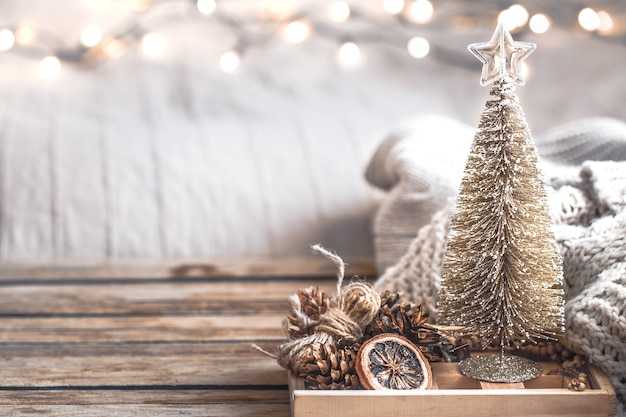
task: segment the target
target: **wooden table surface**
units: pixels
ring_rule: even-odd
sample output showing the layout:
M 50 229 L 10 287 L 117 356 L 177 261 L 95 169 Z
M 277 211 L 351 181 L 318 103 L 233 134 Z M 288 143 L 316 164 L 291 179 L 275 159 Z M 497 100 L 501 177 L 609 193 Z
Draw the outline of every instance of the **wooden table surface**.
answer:
M 283 341 L 282 322 L 287 312 L 287 297 L 299 288 L 316 284 L 332 293 L 335 283 L 333 266 L 325 260 L 304 260 L 223 262 L 218 266 L 206 263 L 123 265 L 0 265 L 0 353 L 2 360 L 0 384 L 0 416 L 275 416 L 290 416 L 286 372 L 270 358 L 253 349 L 252 343 L 271 351 Z M 373 271 L 370 264 L 349 265 L 347 276 Z

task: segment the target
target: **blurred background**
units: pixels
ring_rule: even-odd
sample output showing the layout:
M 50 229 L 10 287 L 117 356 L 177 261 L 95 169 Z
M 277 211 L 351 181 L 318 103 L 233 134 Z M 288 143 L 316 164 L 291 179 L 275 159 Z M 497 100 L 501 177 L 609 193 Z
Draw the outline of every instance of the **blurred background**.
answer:
M 371 220 L 381 197 L 362 176 L 370 157 L 387 134 L 411 119 L 427 113 L 439 113 L 476 127 L 489 91 L 479 85 L 481 65 L 467 50 L 467 44 L 489 40 L 499 19 L 505 22 L 515 40 L 534 42 L 539 46 L 526 62 L 527 84 L 517 90 L 533 133 L 541 133 L 584 117 L 607 116 L 626 119 L 626 5 L 623 1 L 575 0 L 511 2 L 507 1 L 415 0 L 63 0 L 0 1 L 0 261 L 298 255 L 309 253 L 309 244 L 320 243 L 349 258 L 372 258 Z

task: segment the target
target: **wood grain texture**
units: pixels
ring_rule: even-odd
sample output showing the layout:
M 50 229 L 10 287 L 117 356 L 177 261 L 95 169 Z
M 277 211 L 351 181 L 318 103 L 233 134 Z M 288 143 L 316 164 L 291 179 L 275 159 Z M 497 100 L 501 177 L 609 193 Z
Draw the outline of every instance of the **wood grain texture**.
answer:
M 4 262 L 0 263 L 0 283 L 16 281 L 20 284 L 30 282 L 54 279 L 58 283 L 76 279 L 84 283 L 90 280 L 124 280 L 133 279 L 137 280 L 170 278 L 174 279 L 219 277 L 244 277 L 248 280 L 257 277 L 271 277 L 276 280 L 285 278 L 308 277 L 331 279 L 336 273 L 336 266 L 323 257 L 311 255 L 312 256 L 280 257 L 240 257 L 178 258 L 150 260 L 78 260 Z M 357 258 L 343 257 L 346 264 L 346 276 L 358 275 L 364 277 L 373 277 L 377 274 L 372 258 Z
M 106 268 L 78 265 L 64 274 L 62 267 L 36 267 L 23 265 L 4 269 L 0 281 L 0 355 L 3 376 L 0 380 L 0 416 L 164 416 L 179 415 L 202 416 L 290 416 L 286 373 L 275 361 L 252 347 L 254 343 L 271 352 L 285 340 L 281 325 L 287 310 L 287 296 L 299 288 L 315 284 L 332 292 L 336 278 L 330 274 L 314 277 L 310 274 L 270 276 L 266 273 L 246 276 L 213 272 L 195 266 L 181 273 L 174 273 L 168 268 L 148 268 L 143 276 L 139 266 L 119 269 L 108 277 Z M 95 274 L 81 278 L 79 272 L 92 270 Z M 18 271 L 21 276 L 12 278 L 10 271 Z M 134 271 L 130 276 L 122 272 Z
M 395 416 L 432 415 L 440 399 L 431 391 L 418 398 L 395 392 L 391 403 L 379 392 L 339 393 L 302 391 L 303 383 L 292 378 L 270 357 L 253 348 L 253 343 L 272 353 L 284 341 L 282 323 L 287 311 L 287 297 L 299 288 L 316 285 L 332 293 L 337 279 L 332 274 L 250 275 L 224 274 L 225 269 L 206 270 L 195 266 L 172 271 L 170 267 L 151 265 L 142 276 L 140 265 L 109 269 L 98 266 L 75 264 L 65 275 L 61 266 L 51 267 L 15 266 L 5 269 L 0 280 L 0 358 L 2 365 L 0 384 L 0 416 L 222 416 L 290 416 L 292 404 L 294 416 L 354 416 L 383 415 Z M 588 417 L 610 416 L 615 409 L 615 398 L 605 394 L 613 389 L 605 376 L 593 374 L 590 380 L 597 389 L 579 393 L 566 393 L 562 400 L 546 403 L 542 395 L 553 393 L 562 396 L 566 382 L 561 375 L 548 375 L 526 383 L 523 390 L 484 390 L 478 382 L 460 374 L 457 367 L 435 363 L 433 367 L 438 393 L 447 392 L 444 409 L 436 409 L 439 416 L 487 415 L 494 416 L 527 414 L 548 417 L 562 415 L 564 402 Z M 488 392 L 491 400 L 503 405 L 491 409 L 480 392 Z M 11 270 L 22 274 L 19 279 L 11 277 Z M 507 392 L 526 392 L 508 398 Z M 93 271 L 81 279 L 79 271 Z M 241 265 L 232 271 L 250 271 Z M 290 401 L 289 385 L 294 393 Z M 459 412 L 458 404 L 463 404 L 463 412 Z M 546 373 L 552 368 L 543 365 Z

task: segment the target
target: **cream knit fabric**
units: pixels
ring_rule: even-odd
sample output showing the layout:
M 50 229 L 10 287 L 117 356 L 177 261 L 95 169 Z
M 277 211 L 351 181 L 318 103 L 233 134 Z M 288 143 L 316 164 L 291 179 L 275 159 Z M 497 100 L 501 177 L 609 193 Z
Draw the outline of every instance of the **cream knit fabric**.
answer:
M 429 223 L 434 213 L 443 208 L 451 197 L 455 196 L 463 174 L 463 166 L 472 142 L 474 130 L 450 118 L 438 115 L 425 115 L 401 127 L 391 134 L 380 146 L 372 158 L 366 171 L 365 176 L 370 183 L 378 188 L 388 192 L 374 219 L 374 241 L 379 272 L 393 264 L 402 256 L 420 228 Z
M 612 119 L 591 119 L 577 122 L 539 137 L 536 142 L 546 180 L 553 218 L 555 235 L 560 246 L 563 259 L 566 299 L 566 337 L 610 376 L 618 394 L 618 415 L 623 416 L 626 399 L 626 289 L 626 124 Z M 440 269 L 454 196 L 459 185 L 473 130 L 452 121 L 438 118 L 416 120 L 417 130 L 404 129 L 388 138 L 373 157 L 366 174 L 372 184 L 390 191 L 375 220 L 374 229 L 377 260 L 382 275 L 375 285 L 378 290 L 391 289 L 402 292 L 408 300 L 420 303 L 436 318 L 436 305 L 440 281 Z M 436 149 L 425 152 L 420 148 L 434 141 L 440 144 Z M 445 147 L 441 142 L 451 143 Z

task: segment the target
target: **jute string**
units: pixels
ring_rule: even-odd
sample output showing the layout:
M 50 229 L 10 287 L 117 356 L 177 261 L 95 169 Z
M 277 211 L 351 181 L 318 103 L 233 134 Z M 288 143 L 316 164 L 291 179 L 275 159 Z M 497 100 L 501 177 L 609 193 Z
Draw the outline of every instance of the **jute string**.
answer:
M 345 265 L 340 257 L 319 245 L 314 245 L 312 249 L 333 261 L 338 269 L 337 295 L 331 299 L 329 308 L 324 314 L 320 315 L 319 322 L 313 334 L 287 342 L 279 346 L 276 355 L 272 355 L 282 367 L 301 373 L 305 358 L 310 355 L 312 350 L 317 349 L 323 345 L 331 344 L 348 345 L 361 341 L 364 327 L 371 322 L 378 311 L 381 303 L 380 297 L 370 284 L 358 281 L 354 281 L 342 288 L 345 270 Z

